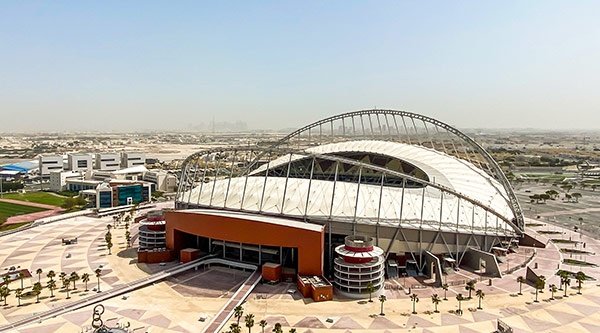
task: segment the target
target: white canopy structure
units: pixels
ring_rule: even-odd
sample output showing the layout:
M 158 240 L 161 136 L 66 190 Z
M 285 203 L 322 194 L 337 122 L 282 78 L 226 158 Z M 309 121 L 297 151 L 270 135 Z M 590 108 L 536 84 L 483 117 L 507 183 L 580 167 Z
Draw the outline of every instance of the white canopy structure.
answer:
M 387 254 L 400 239 L 405 243 L 397 249 L 409 252 L 436 251 L 435 247 L 424 243 L 430 232 L 429 242 L 444 244 L 445 252 L 457 259 L 458 251 L 473 246 L 488 250 L 505 239 L 520 236 L 524 228 L 522 212 L 513 191 L 499 166 L 484 149 L 457 129 L 436 120 L 409 112 L 388 110 L 365 110 L 334 116 L 304 127 L 270 146 L 237 147 L 223 148 L 193 154 L 184 162 L 176 202 L 177 208 L 213 209 L 282 217 L 297 221 L 329 225 L 329 232 L 339 233 L 372 232 L 377 241 L 387 245 Z M 417 232 L 407 236 L 411 230 Z

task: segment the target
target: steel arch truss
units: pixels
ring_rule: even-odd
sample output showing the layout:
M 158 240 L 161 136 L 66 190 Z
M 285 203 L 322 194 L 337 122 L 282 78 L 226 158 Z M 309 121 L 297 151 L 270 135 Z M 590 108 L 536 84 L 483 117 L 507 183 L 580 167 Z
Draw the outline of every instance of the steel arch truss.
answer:
M 281 216 L 323 224 L 333 221 L 350 223 L 354 233 L 358 224 L 394 227 L 400 229 L 431 230 L 458 233 L 504 236 L 512 237 L 521 234 L 521 228 L 501 212 L 496 211 L 474 198 L 468 197 L 448 187 L 398 171 L 338 156 L 311 153 L 286 147 L 248 147 L 244 148 L 222 148 L 195 153 L 184 161 L 176 202 L 178 208 L 207 208 L 249 212 L 266 215 Z
M 522 232 L 524 228 L 524 221 L 522 209 L 510 184 L 500 167 L 485 149 L 471 138 L 452 126 L 432 118 L 411 112 L 403 111 L 374 109 L 350 112 L 332 116 L 303 127 L 291 133 L 276 143 L 273 147 L 286 147 L 299 149 L 318 144 L 361 139 L 371 139 L 401 142 L 428 147 L 469 162 L 494 178 L 500 183 L 506 194 L 505 199 L 509 205 L 515 217 L 515 223 Z

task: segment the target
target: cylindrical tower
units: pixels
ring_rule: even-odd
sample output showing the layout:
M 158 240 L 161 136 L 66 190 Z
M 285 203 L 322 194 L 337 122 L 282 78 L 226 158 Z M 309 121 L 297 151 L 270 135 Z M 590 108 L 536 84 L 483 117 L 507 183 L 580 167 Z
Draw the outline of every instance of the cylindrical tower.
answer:
M 370 282 L 373 286 L 373 295 L 379 295 L 383 289 L 384 283 L 384 264 L 383 251 L 381 248 L 374 246 L 372 237 L 362 236 L 347 236 L 345 239 L 345 244 L 338 246 L 335 250 L 338 256 L 334 261 L 334 283 L 339 292 L 343 295 L 354 298 L 361 298 L 368 297 L 369 293 L 368 288 Z
M 140 221 L 139 234 L 139 251 L 147 250 L 162 249 L 166 248 L 166 241 L 165 220 L 162 211 L 153 211 L 148 213 L 147 219 Z

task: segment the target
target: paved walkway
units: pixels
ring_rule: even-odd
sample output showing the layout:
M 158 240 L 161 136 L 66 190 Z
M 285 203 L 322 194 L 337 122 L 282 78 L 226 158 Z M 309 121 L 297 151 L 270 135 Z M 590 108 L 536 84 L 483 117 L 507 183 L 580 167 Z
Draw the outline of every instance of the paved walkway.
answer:
M 211 323 L 207 326 L 203 332 L 210 333 L 219 331 L 232 316 L 235 308 L 243 303 L 251 292 L 261 280 L 261 274 L 257 269 L 238 289 L 229 300 L 226 304 L 213 319 Z

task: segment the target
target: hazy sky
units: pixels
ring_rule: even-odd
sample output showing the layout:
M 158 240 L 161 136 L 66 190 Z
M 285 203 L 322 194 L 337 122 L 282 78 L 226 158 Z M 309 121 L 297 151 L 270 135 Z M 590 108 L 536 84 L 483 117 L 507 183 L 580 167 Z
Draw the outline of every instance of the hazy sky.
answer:
M 295 128 L 333 114 L 374 107 L 407 110 L 428 115 L 460 127 L 506 128 L 511 127 L 600 129 L 600 1 L 297 1 L 243 1 L 60 1 L 0 1 L 0 132 L 43 130 L 94 130 L 183 129 L 212 121 L 246 121 L 250 128 Z

